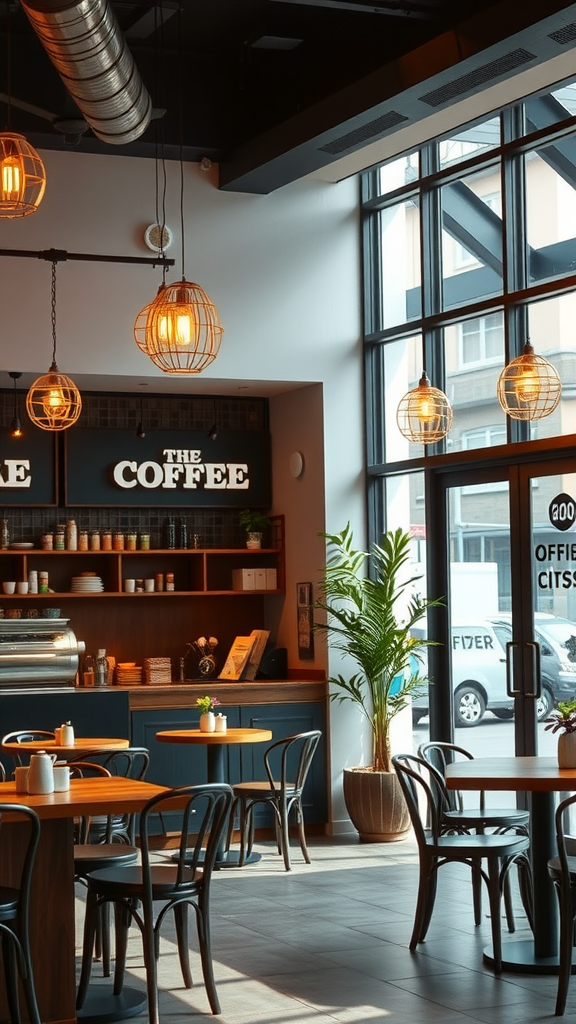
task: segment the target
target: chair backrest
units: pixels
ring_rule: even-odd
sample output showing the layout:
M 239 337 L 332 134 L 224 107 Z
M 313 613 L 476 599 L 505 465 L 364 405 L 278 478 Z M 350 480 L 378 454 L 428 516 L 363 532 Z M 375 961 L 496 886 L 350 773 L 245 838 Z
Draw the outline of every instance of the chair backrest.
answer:
M 115 751 L 107 755 L 102 762 L 112 775 L 116 775 L 141 781 L 145 776 L 149 765 L 150 757 L 149 750 L 144 747 L 131 747 L 121 750 Z
M 55 733 L 51 731 L 32 729 L 30 730 L 16 730 L 4 735 L 0 743 L 19 743 L 50 740 L 55 741 Z M 29 761 L 29 752 L 22 755 L 15 753 L 10 753 L 15 766 L 19 766 L 23 765 Z
M 473 755 L 465 749 L 457 745 L 440 741 L 430 741 L 420 745 L 418 749 L 418 755 L 431 764 L 444 778 L 446 773 L 446 767 L 459 759 L 473 759 Z M 457 790 L 451 789 L 447 791 L 447 809 L 451 811 L 462 811 L 464 806 L 462 793 Z M 480 792 L 480 808 L 484 810 L 484 793 Z
M 155 815 L 167 812 L 177 816 L 177 829 L 180 833 L 177 866 L 177 884 L 185 897 L 186 888 L 197 890 L 199 885 L 208 886 L 218 850 L 226 833 L 234 793 L 229 785 L 213 783 L 182 787 L 170 790 L 153 797 L 146 805 L 140 814 L 140 835 L 143 885 L 151 906 L 151 881 L 150 838 L 154 835 L 152 821 Z
M 102 765 L 88 761 L 77 760 L 70 762 L 66 762 L 70 770 L 70 778 L 90 778 L 102 776 L 110 777 L 110 771 Z
M 264 764 L 272 790 L 279 784 L 282 792 L 289 786 L 291 794 L 301 796 L 311 764 L 322 734 L 318 729 L 307 732 L 296 734 L 274 743 L 264 753 Z M 273 761 L 277 761 L 280 754 L 280 773 L 275 776 Z
M 4 823 L 3 816 L 10 815 L 10 819 L 29 823 L 30 827 L 26 851 L 22 860 L 18 861 L 21 870 L 19 884 L 18 915 L 22 921 L 26 920 L 29 914 L 30 894 L 33 868 L 40 838 L 41 827 L 39 817 L 33 809 L 20 804 L 0 803 L 0 850 L 1 848 L 1 828 Z
M 560 866 L 562 877 L 562 885 L 569 889 L 571 873 L 568 858 L 569 854 L 566 842 L 566 836 L 564 828 L 565 813 L 572 805 L 576 803 L 576 792 L 559 803 L 556 809 L 555 816 L 555 822 L 556 836 Z
M 392 756 L 392 763 L 395 769 L 407 804 L 413 829 L 419 846 L 426 845 L 431 841 L 436 843 L 441 834 L 442 818 L 447 806 L 447 793 L 442 776 L 430 762 L 416 755 L 406 754 Z

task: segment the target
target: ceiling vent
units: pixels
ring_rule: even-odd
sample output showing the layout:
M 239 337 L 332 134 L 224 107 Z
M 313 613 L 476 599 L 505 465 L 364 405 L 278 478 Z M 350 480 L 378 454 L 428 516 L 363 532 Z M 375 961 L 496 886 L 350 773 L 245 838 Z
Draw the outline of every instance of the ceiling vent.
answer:
M 561 45 L 567 45 L 573 43 L 576 38 L 576 21 L 569 24 L 554 32 L 549 34 L 549 38 L 553 41 Z
M 375 138 L 379 138 L 388 131 L 409 119 L 408 117 L 395 111 L 391 111 L 327 144 L 319 147 L 319 151 L 333 155 L 338 155 L 350 150 Z
M 432 107 L 439 107 L 477 89 L 478 87 L 501 78 L 518 68 L 536 59 L 534 54 L 522 48 L 518 48 L 448 83 L 421 96 L 420 101 Z

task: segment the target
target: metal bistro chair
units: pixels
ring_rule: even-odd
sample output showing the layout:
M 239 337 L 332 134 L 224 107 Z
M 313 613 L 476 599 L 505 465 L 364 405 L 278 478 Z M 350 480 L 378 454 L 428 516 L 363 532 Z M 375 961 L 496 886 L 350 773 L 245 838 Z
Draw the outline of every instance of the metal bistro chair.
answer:
M 82 965 L 77 997 L 77 1009 L 81 1010 L 87 994 L 91 970 L 92 952 L 99 908 L 106 902 L 114 902 L 116 925 L 116 958 L 113 994 L 120 995 L 123 987 L 128 929 L 133 920 L 142 932 L 147 983 L 149 1024 L 158 1024 L 157 964 L 161 925 L 170 909 L 174 914 L 180 963 L 185 986 L 190 989 L 193 985 L 189 960 L 188 905 L 195 909 L 203 975 L 210 1006 L 214 1015 L 221 1012 L 215 984 L 211 951 L 209 901 L 211 879 L 219 844 L 226 831 L 233 797 L 232 789 L 227 784 L 206 784 L 170 790 L 151 799 L 140 814 L 141 865 L 97 871 L 89 875 L 84 934 Z M 151 818 L 161 810 L 179 812 L 181 835 L 177 863 L 152 864 L 150 857 Z M 154 902 L 162 902 L 163 906 L 154 920 Z
M 32 876 L 40 835 L 40 820 L 34 810 L 19 804 L 1 803 L 0 808 L 0 825 L 4 824 L 1 817 L 5 814 L 18 818 L 18 823 L 28 821 L 30 829 L 27 844 L 21 866 L 21 873 L 18 887 L 0 885 L 0 934 L 6 984 L 7 1000 L 11 1024 L 21 1024 L 22 1018 L 20 1013 L 18 995 L 18 974 L 21 978 L 30 1024 L 41 1024 L 35 991 L 30 947 L 29 926 L 30 897 Z
M 414 832 L 418 843 L 420 868 L 419 885 L 414 925 L 409 947 L 412 952 L 426 938 L 435 902 L 438 869 L 446 863 L 461 862 L 469 865 L 473 874 L 484 879 L 488 889 L 492 934 L 494 972 L 502 972 L 502 955 L 500 914 L 501 896 L 505 878 L 513 863 L 521 864 L 530 879 L 530 866 L 527 854 L 529 843 L 527 836 L 487 834 L 446 834 L 443 830 L 442 819 L 445 801 L 443 781 L 436 771 L 425 759 L 411 754 L 397 755 L 392 758 L 407 804 Z M 487 871 L 482 865 L 485 860 Z
M 462 794 L 459 790 L 445 789 L 446 808 L 442 815 L 442 827 L 445 832 L 484 834 L 489 829 L 498 834 L 516 833 L 520 835 L 529 836 L 529 812 L 515 808 L 486 808 L 484 791 L 479 791 L 478 807 L 465 808 Z M 473 760 L 473 755 L 464 748 L 454 744 L 440 741 L 431 741 L 420 745 L 418 755 L 427 761 L 445 778 L 447 765 L 460 758 Z M 474 916 L 476 925 L 481 924 L 482 885 L 479 875 L 473 875 Z M 509 879 L 507 875 L 503 893 L 508 929 L 513 932 L 515 927 Z M 523 905 L 529 921 L 532 925 L 532 894 L 526 890 L 524 871 L 519 872 L 520 889 Z
M 32 729 L 30 730 L 19 730 L 11 732 L 3 736 L 1 743 L 19 743 L 39 741 L 55 741 L 55 733 L 51 731 Z M 19 754 L 15 753 L 10 754 L 15 767 L 28 764 L 30 753 Z
M 113 831 L 114 816 L 109 816 L 106 820 L 106 830 L 103 837 L 98 829 L 98 840 L 90 842 L 91 830 L 91 818 L 80 819 L 76 828 L 78 840 L 74 845 L 74 866 L 75 880 L 87 887 L 89 878 L 92 872 L 107 868 L 128 866 L 138 861 L 139 852 L 135 845 L 128 845 L 123 841 L 114 841 Z M 95 932 L 93 952 L 95 959 L 102 959 L 102 972 L 104 977 L 109 977 L 111 972 L 110 922 L 109 905 L 104 903 L 100 909 Z M 106 766 L 86 761 L 76 760 L 69 764 L 71 777 L 110 777 L 111 773 Z
M 576 908 L 576 857 L 568 853 L 564 823 L 565 813 L 576 801 L 576 793 L 560 802 L 555 813 L 555 821 L 558 855 L 548 861 L 548 872 L 554 883 L 558 897 L 560 914 L 559 969 L 555 1016 L 564 1015 L 572 967 L 572 957 L 575 938 Z
M 234 808 L 231 816 L 227 847 L 230 845 L 234 814 L 234 809 L 239 808 L 240 830 L 240 844 L 239 867 L 244 865 L 252 850 L 254 835 L 254 807 L 259 803 L 269 803 L 274 811 L 278 852 L 283 855 L 286 870 L 291 871 L 289 823 L 290 812 L 295 811 L 301 848 L 306 864 L 311 862 L 306 843 L 302 802 L 302 795 L 311 764 L 322 734 L 319 730 L 294 735 L 274 743 L 264 752 L 264 766 L 268 777 L 266 781 L 252 781 L 239 783 L 233 786 L 234 798 Z M 280 765 L 275 777 L 272 761 L 277 759 L 280 754 Z M 295 781 L 288 781 L 290 773 Z
M 150 758 L 149 750 L 144 747 L 128 747 L 105 755 L 83 754 L 80 761 L 103 766 L 110 775 L 139 780 L 143 780 L 148 769 Z M 83 841 L 93 844 L 100 843 L 123 843 L 129 846 L 135 846 L 135 814 L 130 814 L 110 816 L 94 816 L 90 819 L 89 834 Z M 73 758 L 68 761 L 72 768 L 76 762 Z

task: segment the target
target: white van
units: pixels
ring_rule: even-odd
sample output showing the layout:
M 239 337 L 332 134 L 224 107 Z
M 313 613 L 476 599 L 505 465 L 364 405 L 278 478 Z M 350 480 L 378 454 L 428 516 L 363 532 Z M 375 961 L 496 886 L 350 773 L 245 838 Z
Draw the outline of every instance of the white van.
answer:
M 454 624 L 451 629 L 452 647 L 452 675 L 454 695 L 454 721 L 456 727 L 473 727 L 480 722 L 486 710 L 491 710 L 498 718 L 513 718 L 514 701 L 506 693 L 506 675 L 505 652 L 492 623 L 485 620 L 479 620 L 462 624 Z M 422 717 L 428 714 L 428 692 L 412 700 L 412 708 L 414 725 Z M 426 674 L 425 665 L 421 673 Z

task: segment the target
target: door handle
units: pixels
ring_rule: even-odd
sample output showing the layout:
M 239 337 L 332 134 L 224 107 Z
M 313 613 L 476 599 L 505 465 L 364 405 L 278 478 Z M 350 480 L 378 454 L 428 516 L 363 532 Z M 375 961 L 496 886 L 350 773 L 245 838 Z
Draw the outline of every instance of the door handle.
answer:
M 519 643 L 514 641 L 508 641 L 506 645 L 506 691 L 508 696 L 512 697 L 521 696 L 521 690 L 513 687 L 513 651 L 519 648 Z
M 506 643 L 506 687 L 507 695 L 511 697 L 521 696 L 530 697 L 538 699 L 541 694 L 541 675 L 540 668 L 541 664 L 540 645 L 534 641 L 527 642 L 525 646 L 530 649 L 532 656 L 532 671 L 530 674 L 533 681 L 530 688 L 521 689 L 513 686 L 513 651 L 519 649 L 521 645 L 515 641 L 510 641 Z
M 541 659 L 540 644 L 532 640 L 525 645 L 532 651 L 532 668 L 533 666 L 532 678 L 534 682 L 531 690 L 525 690 L 524 695 L 528 697 L 533 697 L 537 699 L 541 696 Z

